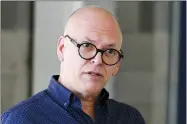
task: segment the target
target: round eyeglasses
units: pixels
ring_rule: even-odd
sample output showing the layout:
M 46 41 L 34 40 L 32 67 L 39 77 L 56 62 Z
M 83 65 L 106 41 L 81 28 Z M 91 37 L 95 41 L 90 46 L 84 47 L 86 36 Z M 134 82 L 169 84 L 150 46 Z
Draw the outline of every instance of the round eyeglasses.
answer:
M 78 47 L 78 52 L 81 58 L 85 59 L 86 60 L 90 60 L 94 58 L 97 54 L 99 52 L 101 52 L 102 56 L 102 60 L 105 64 L 110 66 L 114 65 L 119 62 L 122 57 L 123 59 L 123 53 L 121 49 L 120 52 L 118 50 L 111 48 L 105 50 L 99 49 L 93 44 L 88 42 L 85 42 L 80 44 L 78 43 L 73 39 L 67 35 L 65 37 L 69 38 L 69 39 L 72 43 Z

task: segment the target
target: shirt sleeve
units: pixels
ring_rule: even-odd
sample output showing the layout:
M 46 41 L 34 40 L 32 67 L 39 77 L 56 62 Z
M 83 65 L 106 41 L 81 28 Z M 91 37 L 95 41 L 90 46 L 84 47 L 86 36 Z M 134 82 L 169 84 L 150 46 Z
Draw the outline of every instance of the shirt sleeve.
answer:
M 25 123 L 30 124 L 24 121 L 23 120 L 22 118 L 18 118 L 17 114 L 15 113 L 5 112 L 7 113 L 3 113 L 1 116 L 1 118 L 2 124 L 27 124 Z
M 139 111 L 136 110 L 136 124 L 146 124 L 144 119 L 142 115 Z
M 9 114 L 7 113 L 3 113 L 1 116 L 1 120 L 2 124 L 7 124 L 5 123 L 7 119 Z

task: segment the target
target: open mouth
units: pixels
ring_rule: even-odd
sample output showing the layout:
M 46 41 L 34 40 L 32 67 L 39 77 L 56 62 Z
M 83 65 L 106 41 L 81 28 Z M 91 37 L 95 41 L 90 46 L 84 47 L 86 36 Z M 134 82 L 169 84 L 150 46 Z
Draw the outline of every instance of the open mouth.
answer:
M 89 71 L 91 72 L 88 72 L 88 74 L 94 76 L 98 76 L 102 77 L 104 76 L 100 73 L 94 72 Z

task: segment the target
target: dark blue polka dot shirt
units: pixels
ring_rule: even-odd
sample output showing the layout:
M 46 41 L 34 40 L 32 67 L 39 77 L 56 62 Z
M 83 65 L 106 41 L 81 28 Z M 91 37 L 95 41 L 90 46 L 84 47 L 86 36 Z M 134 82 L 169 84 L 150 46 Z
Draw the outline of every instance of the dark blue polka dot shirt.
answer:
M 90 116 L 83 112 L 80 100 L 74 96 L 72 92 L 63 86 L 57 81 L 59 76 L 55 75 L 52 77 L 48 88 L 32 96 L 26 100 L 21 102 L 9 109 L 1 115 L 2 124 L 145 124 L 144 120 L 141 114 L 135 108 L 123 103 L 118 102 L 114 100 L 108 98 L 110 94 L 104 89 L 102 90 L 95 106 L 95 120 L 92 120 Z

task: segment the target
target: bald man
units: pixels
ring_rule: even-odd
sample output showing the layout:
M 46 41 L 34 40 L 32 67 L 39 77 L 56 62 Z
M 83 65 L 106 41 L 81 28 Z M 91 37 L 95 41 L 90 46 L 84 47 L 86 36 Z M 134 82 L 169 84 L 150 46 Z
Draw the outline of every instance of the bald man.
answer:
M 118 22 L 116 20 L 111 13 L 102 8 L 90 6 L 78 9 L 77 11 L 72 14 L 67 23 L 64 34 L 59 39 L 57 45 L 57 54 L 58 58 L 61 63 L 60 68 L 60 74 L 52 76 L 48 88 L 42 91 L 26 100 L 11 108 L 6 112 L 2 114 L 2 123 L 5 124 L 145 124 L 144 120 L 141 114 L 134 108 L 126 104 L 124 104 L 108 98 L 109 94 L 104 87 L 110 78 L 118 72 L 123 55 L 121 48 L 122 44 L 122 36 Z

